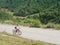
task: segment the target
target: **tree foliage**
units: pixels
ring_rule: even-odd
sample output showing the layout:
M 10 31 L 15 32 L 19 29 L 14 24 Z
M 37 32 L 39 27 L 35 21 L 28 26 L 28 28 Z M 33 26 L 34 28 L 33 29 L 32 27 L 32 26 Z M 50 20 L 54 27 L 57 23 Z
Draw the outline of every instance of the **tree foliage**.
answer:
M 12 12 L 14 12 L 14 14 L 12 15 L 17 16 L 24 16 L 22 17 L 28 16 L 30 18 L 35 19 L 35 18 L 40 20 L 42 23 L 47 24 L 49 22 L 60 23 L 60 12 L 59 14 L 60 10 L 60 0 L 0 0 L 0 8 L 4 8 L 10 10 Z M 2 14 L 0 13 L 0 18 L 3 18 L 1 16 L 4 15 L 5 17 L 4 13 Z M 36 13 L 37 15 L 35 15 Z M 38 13 L 39 14 L 37 14 L 37 13 Z M 6 13 L 6 15 L 7 15 L 7 14 Z M 34 16 L 31 16 L 32 15 Z

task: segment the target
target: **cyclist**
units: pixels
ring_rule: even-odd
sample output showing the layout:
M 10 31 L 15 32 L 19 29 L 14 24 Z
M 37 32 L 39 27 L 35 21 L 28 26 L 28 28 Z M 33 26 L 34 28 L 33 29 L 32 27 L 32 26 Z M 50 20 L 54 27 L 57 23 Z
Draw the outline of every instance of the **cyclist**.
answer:
M 16 33 L 19 32 L 19 28 L 18 23 L 15 27 Z
M 18 24 L 14 27 L 13 34 L 17 34 L 16 33 L 20 35 L 22 34 L 21 30 L 20 29 Z

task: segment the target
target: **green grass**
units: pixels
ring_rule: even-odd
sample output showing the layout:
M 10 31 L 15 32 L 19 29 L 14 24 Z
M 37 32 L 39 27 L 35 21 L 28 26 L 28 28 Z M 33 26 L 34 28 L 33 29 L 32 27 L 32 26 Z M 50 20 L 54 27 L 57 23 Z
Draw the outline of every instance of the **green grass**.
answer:
M 54 44 L 46 43 L 44 42 L 36 41 L 25 39 L 15 35 L 11 35 L 6 33 L 0 33 L 0 45 L 56 45 Z

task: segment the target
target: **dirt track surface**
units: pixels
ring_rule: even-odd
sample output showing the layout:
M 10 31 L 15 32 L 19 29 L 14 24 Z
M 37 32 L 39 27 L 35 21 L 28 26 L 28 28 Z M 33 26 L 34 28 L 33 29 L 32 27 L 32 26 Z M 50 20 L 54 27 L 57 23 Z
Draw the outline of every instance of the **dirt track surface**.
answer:
M 50 43 L 54 43 L 55 44 L 60 45 L 60 30 L 48 29 L 37 28 L 33 28 L 20 26 L 21 29 L 20 29 L 22 32 L 21 36 L 20 34 L 21 37 L 29 39 L 42 41 Z M 14 25 L 4 24 L 0 24 L 0 32 L 3 32 L 4 31 L 10 34 L 13 34 L 12 29 L 13 31 Z

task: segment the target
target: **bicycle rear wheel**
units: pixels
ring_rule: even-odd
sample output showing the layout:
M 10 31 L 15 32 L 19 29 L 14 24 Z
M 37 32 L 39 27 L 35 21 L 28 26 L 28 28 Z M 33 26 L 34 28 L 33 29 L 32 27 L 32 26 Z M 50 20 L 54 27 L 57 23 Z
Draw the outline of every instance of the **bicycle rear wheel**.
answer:
M 22 33 L 22 31 L 20 30 L 18 30 L 18 34 L 21 35 Z

